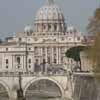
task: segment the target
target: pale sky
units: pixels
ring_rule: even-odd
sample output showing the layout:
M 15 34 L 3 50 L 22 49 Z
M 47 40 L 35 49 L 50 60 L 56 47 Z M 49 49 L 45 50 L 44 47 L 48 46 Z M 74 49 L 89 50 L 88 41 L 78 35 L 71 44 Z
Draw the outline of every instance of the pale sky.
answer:
M 2 38 L 6 36 L 10 36 L 15 33 L 18 32 L 23 32 L 24 28 L 25 25 L 27 24 L 32 25 L 33 29 L 34 27 L 34 19 L 37 11 L 43 4 L 45 0 L 0 0 L 0 37 Z M 100 0 L 55 0 L 55 2 L 62 10 L 65 16 L 66 21 L 68 25 L 72 25 L 76 27 L 76 28 L 82 32 L 86 32 L 86 27 L 88 23 L 88 19 L 92 16 L 95 10 L 100 4 Z

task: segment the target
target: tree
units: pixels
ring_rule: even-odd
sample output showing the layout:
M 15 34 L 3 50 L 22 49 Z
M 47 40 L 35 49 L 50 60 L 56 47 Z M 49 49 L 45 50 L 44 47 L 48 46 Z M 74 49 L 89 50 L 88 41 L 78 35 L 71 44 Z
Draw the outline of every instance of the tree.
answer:
M 65 54 L 66 54 L 66 57 L 71 58 L 75 61 L 80 63 L 80 72 L 81 70 L 81 63 L 80 52 L 84 50 L 86 47 L 87 46 L 77 46 L 73 47 L 67 50 Z
M 94 40 L 91 46 L 88 50 L 87 53 L 89 57 L 93 62 L 94 67 L 93 65 L 94 72 L 99 73 L 100 73 L 100 7 L 98 7 L 95 12 L 94 15 L 90 21 L 88 25 L 88 31 L 91 35 L 91 32 L 94 37 Z
M 94 34 L 94 36 L 100 33 L 100 7 L 98 7 L 95 12 L 93 17 L 91 18 L 87 28 L 90 35 L 91 32 L 93 36 Z

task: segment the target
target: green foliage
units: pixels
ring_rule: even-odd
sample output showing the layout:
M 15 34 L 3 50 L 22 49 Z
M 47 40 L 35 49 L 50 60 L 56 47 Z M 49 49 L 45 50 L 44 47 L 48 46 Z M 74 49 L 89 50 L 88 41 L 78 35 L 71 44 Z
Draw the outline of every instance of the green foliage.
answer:
M 66 54 L 66 57 L 71 58 L 78 62 L 79 60 L 80 62 L 80 52 L 84 50 L 86 47 L 84 46 L 75 46 L 77 47 L 73 47 L 67 50 L 65 54 Z

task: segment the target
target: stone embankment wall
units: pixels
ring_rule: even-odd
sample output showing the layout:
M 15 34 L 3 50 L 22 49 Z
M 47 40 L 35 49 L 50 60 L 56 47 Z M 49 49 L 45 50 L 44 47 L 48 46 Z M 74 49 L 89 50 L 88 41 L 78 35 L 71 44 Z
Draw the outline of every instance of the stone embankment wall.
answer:
M 83 73 L 79 74 L 75 74 L 74 77 L 74 91 L 73 96 L 74 100 L 100 100 L 99 96 L 100 92 L 99 94 L 100 90 L 99 92 L 100 89 L 99 89 L 96 81 L 93 75 L 89 74 L 83 74 L 85 73 L 81 74 Z

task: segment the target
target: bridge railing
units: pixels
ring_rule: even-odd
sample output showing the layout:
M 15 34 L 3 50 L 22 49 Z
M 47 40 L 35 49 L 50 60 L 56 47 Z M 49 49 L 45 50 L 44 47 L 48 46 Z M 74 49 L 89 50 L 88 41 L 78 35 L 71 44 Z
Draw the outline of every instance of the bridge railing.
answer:
M 67 74 L 67 72 L 62 72 L 56 73 L 58 72 L 54 73 L 53 72 L 49 73 L 45 73 L 39 72 L 0 72 L 0 77 L 18 77 L 19 75 L 19 73 L 21 73 L 22 76 L 25 77 L 40 76 L 66 76 Z

